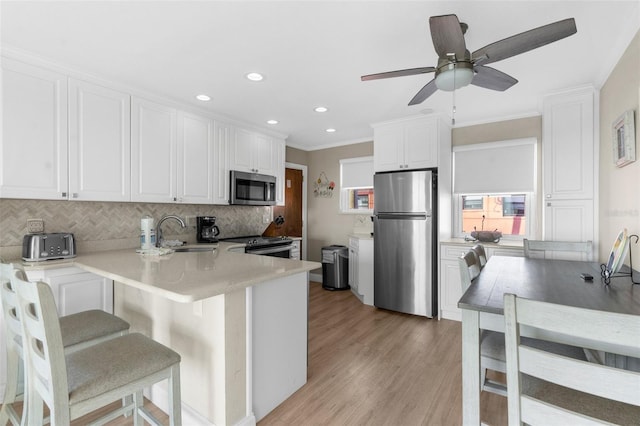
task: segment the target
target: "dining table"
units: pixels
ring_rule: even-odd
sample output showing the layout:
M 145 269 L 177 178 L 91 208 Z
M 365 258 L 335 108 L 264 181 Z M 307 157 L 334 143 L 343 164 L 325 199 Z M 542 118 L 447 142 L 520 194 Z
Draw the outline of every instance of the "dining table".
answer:
M 511 293 L 524 298 L 577 307 L 612 312 L 640 315 L 640 285 L 634 285 L 629 276 L 615 277 L 607 285 L 601 277 L 601 265 L 595 262 L 528 258 L 524 257 L 491 256 L 480 274 L 463 294 L 458 303 L 462 313 L 462 377 L 463 425 L 480 425 L 480 342 L 481 330 L 491 330 L 504 332 L 503 300 L 504 294 Z M 520 333 L 528 337 L 553 339 L 552 335 L 541 335 L 539 330 L 523 328 Z M 589 348 L 589 341 L 575 339 L 569 343 L 579 347 Z M 583 280 L 583 274 L 592 275 L 592 280 Z M 611 353 L 615 354 L 615 348 L 611 348 Z M 613 361 L 619 363 L 614 356 Z

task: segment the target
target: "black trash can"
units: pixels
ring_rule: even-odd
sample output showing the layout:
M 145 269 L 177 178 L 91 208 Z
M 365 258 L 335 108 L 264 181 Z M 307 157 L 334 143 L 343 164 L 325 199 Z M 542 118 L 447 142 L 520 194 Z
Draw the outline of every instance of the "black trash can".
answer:
M 346 290 L 350 288 L 348 284 L 348 260 L 349 256 L 347 247 L 342 245 L 331 245 L 322 248 L 322 256 L 323 288 L 329 290 Z

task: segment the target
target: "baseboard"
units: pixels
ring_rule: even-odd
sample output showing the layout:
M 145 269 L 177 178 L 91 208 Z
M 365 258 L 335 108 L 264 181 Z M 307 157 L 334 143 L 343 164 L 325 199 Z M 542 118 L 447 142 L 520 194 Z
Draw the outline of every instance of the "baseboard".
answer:
M 245 417 L 235 424 L 235 426 L 255 426 L 256 424 L 256 419 L 253 413 L 251 413 L 251 415 Z
M 309 280 L 311 281 L 318 282 L 322 283 L 322 274 L 313 273 L 309 273 Z
M 181 405 L 182 411 L 182 425 L 199 426 L 215 426 L 214 424 L 183 402 Z M 166 413 L 168 413 L 168 394 L 166 390 L 158 384 L 156 384 L 149 390 L 145 390 L 145 396 L 155 405 Z M 255 426 L 255 418 L 253 424 Z
M 211 422 L 186 404 L 182 403 L 182 424 L 192 426 L 215 426 L 215 424 Z M 165 389 L 158 384 L 157 384 L 152 387 L 150 391 L 145 390 L 145 396 L 159 408 L 166 413 L 168 412 L 168 395 Z M 252 412 L 250 415 L 246 416 L 236 423 L 234 426 L 256 426 L 256 418 Z

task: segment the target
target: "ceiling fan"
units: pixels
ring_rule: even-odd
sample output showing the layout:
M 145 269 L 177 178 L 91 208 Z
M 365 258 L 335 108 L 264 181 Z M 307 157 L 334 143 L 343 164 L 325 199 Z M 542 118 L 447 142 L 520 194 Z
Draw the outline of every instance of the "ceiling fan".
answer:
M 455 14 L 429 17 L 429 23 L 433 44 L 439 59 L 436 67 L 422 67 L 365 75 L 360 78 L 364 81 L 435 72 L 435 78 L 425 85 L 410 101 L 409 105 L 420 104 L 437 90 L 452 91 L 470 84 L 492 90 L 503 91 L 513 86 L 519 80 L 486 65 L 532 50 L 567 37 L 577 32 L 575 20 L 571 18 L 549 24 L 497 41 L 471 53 L 466 48 L 464 37 L 468 25 L 459 21 Z

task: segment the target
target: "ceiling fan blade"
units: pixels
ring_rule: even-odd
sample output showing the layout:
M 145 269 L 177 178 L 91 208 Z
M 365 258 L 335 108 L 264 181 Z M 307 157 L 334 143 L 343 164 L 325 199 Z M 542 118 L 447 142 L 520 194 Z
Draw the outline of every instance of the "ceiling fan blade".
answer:
M 430 96 L 437 90 L 435 83 L 435 79 L 433 79 L 422 88 L 411 100 L 408 105 L 416 105 L 421 103 Z
M 576 33 L 577 29 L 573 18 L 569 18 L 524 32 L 495 42 L 473 52 L 472 58 L 479 58 L 486 55 L 486 59 L 482 60 L 483 65 L 502 60 L 537 48 L 564 38 Z
M 416 68 L 400 70 L 380 73 L 362 76 L 361 77 L 361 81 L 375 80 L 380 79 L 396 77 L 414 75 L 425 73 L 433 72 L 437 69 L 433 67 L 422 67 L 420 68 Z
M 482 66 L 477 66 L 473 68 L 476 73 L 473 78 L 471 84 L 488 89 L 499 91 L 504 91 L 516 84 L 518 80 L 505 73 L 490 67 Z
M 436 52 L 440 58 L 447 58 L 450 53 L 456 54 L 456 59 L 460 60 L 465 58 L 466 47 L 463 33 L 458 19 L 456 15 L 444 15 L 442 16 L 433 16 L 429 18 L 430 29 L 433 43 Z

